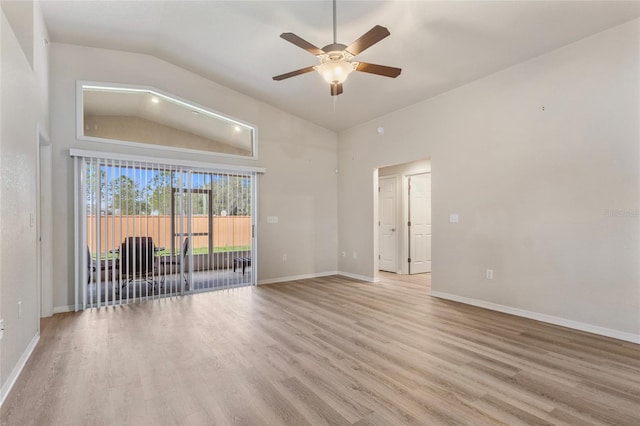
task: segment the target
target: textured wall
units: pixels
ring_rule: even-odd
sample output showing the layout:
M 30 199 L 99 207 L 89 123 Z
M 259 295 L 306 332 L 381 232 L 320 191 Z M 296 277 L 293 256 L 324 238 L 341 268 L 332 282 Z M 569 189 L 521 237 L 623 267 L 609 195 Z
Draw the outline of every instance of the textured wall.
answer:
M 377 167 L 431 157 L 432 170 L 433 250 L 433 290 L 552 316 L 634 335 L 640 334 L 640 157 L 640 105 L 640 21 L 635 20 L 431 99 L 348 130 L 339 134 L 339 250 L 358 251 L 358 259 L 339 257 L 339 270 L 371 277 L 374 272 L 374 219 L 373 172 Z M 449 224 L 449 213 L 460 213 L 460 224 Z M 485 280 L 485 268 L 495 269 L 495 279 Z M 380 137 L 375 129 L 384 125 L 385 133 Z
M 151 56 L 63 44 L 53 43 L 51 53 L 51 72 L 52 138 L 54 170 L 53 183 L 56 193 L 54 201 L 54 245 L 59 248 L 54 255 L 54 306 L 65 307 L 74 302 L 73 215 L 73 163 L 69 155 L 69 148 L 78 148 L 216 163 L 264 167 L 268 171 L 259 178 L 258 233 L 258 280 L 269 280 L 284 277 L 335 271 L 337 263 L 337 177 L 335 173 L 337 153 L 337 134 L 322 128 Z M 171 152 L 80 140 L 76 139 L 76 80 L 85 80 L 150 86 L 258 126 L 259 160 L 225 158 L 204 154 Z M 279 216 L 278 224 L 266 224 L 266 216 Z M 287 254 L 287 261 L 282 261 L 282 254 Z
M 38 269 L 37 222 L 38 130 L 46 134 L 48 128 L 47 117 L 46 91 L 47 61 L 41 35 L 46 34 L 37 5 L 28 5 L 26 14 L 11 14 L 12 20 L 8 20 L 3 10 L 1 24 L 0 95 L 0 309 L 0 316 L 4 321 L 4 330 L 0 354 L 0 384 L 3 394 L 20 367 L 20 358 L 24 360 L 29 346 L 39 332 L 40 302 L 38 284 Z M 16 37 L 12 27 L 20 28 L 20 38 Z M 21 47 L 27 43 L 26 51 Z

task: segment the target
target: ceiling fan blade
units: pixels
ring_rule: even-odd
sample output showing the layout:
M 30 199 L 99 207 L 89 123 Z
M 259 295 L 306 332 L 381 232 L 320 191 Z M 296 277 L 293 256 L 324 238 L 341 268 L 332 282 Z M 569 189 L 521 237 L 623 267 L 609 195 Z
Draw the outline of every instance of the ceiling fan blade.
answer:
M 362 52 L 373 45 L 377 43 L 386 37 L 390 35 L 388 29 L 379 25 L 376 25 L 370 30 L 349 46 L 345 50 L 355 56 Z
M 343 93 L 343 87 L 342 83 L 339 83 L 335 84 L 331 84 L 330 88 L 331 90 L 331 96 L 335 96 L 339 95 Z
M 293 33 L 281 33 L 280 37 L 289 42 L 317 56 L 325 53 L 324 51 L 303 39 Z
M 359 62 L 356 68 L 356 71 L 365 72 L 369 73 L 388 77 L 395 78 L 401 74 L 401 69 L 399 68 L 392 67 L 374 64 L 362 62 Z
M 279 81 L 299 75 L 314 71 L 314 66 L 304 68 L 300 69 L 287 73 L 276 76 L 273 77 L 273 80 Z

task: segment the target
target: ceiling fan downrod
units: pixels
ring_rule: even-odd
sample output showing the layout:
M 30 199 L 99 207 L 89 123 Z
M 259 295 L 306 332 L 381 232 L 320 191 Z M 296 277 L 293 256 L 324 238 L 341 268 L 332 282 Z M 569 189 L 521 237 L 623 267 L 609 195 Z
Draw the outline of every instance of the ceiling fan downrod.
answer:
M 337 44 L 337 17 L 336 4 L 336 0 L 333 0 L 333 44 Z

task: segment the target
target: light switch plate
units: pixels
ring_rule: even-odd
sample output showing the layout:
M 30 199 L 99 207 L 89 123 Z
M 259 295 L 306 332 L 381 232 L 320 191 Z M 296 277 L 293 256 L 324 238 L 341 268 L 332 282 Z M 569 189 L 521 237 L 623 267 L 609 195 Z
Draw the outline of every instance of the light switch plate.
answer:
M 276 216 L 268 216 L 267 219 L 267 223 L 272 224 L 277 224 L 279 222 L 279 218 Z

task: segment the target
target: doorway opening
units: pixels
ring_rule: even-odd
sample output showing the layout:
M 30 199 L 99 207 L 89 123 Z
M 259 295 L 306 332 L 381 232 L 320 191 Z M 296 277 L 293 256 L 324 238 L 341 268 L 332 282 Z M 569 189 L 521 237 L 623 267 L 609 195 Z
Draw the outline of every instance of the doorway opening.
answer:
M 431 272 L 431 163 L 428 159 L 382 167 L 377 170 L 378 194 L 376 209 L 378 225 L 376 238 L 378 249 L 376 255 L 377 266 L 375 271 L 384 271 L 400 274 L 415 274 Z

